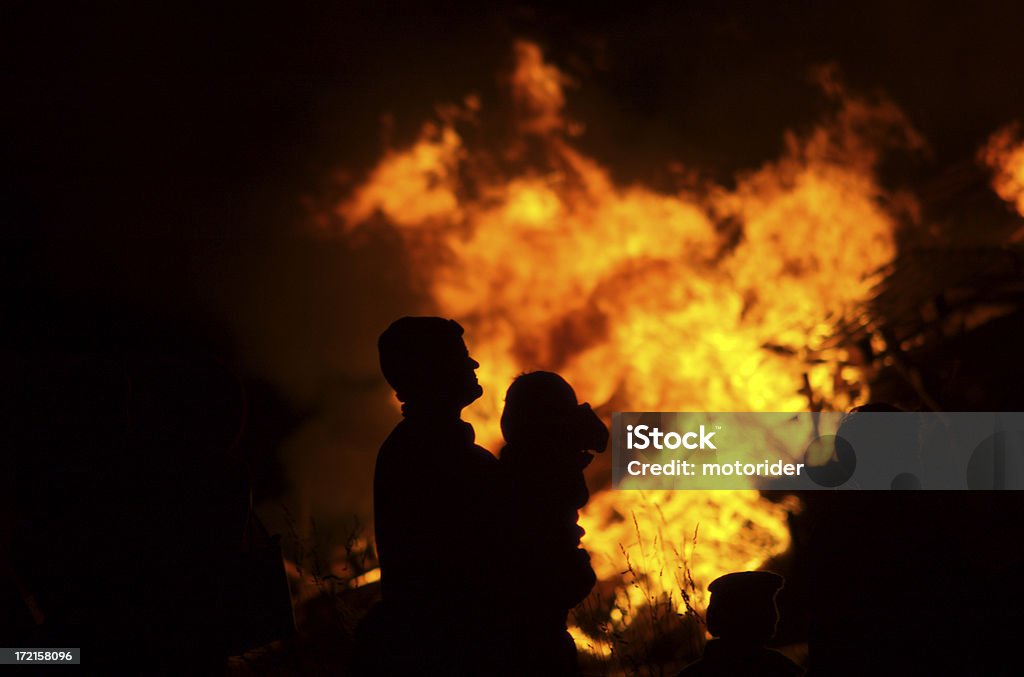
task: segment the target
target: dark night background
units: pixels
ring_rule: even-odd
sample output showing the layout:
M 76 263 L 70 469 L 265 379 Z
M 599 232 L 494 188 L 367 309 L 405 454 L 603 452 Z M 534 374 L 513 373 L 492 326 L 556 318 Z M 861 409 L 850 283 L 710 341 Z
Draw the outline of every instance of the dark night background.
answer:
M 140 3 L 5 3 L 2 12 L 5 170 L 0 265 L 3 360 L 24 374 L 47 355 L 169 349 L 214 357 L 245 381 L 251 406 L 246 442 L 256 475 L 258 498 L 286 495 L 292 482 L 322 482 L 310 494 L 335 497 L 313 508 L 336 518 L 355 512 L 368 517 L 370 459 L 395 416 L 376 366 L 375 338 L 391 319 L 415 310 L 421 298 L 394 264 L 396 242 L 380 236 L 361 246 L 310 236 L 308 204 L 330 191 L 337 172 L 357 177 L 371 167 L 386 142 L 396 147 L 412 141 L 437 104 L 479 91 L 485 104 L 499 98 L 496 74 L 507 65 L 514 38 L 531 38 L 579 84 L 569 90 L 569 114 L 588 124 L 579 144 L 622 179 L 658 182 L 667 163 L 679 159 L 721 182 L 780 154 L 783 129 L 805 129 L 821 116 L 822 98 L 807 74 L 817 64 L 836 63 L 851 89 L 883 92 L 900 106 L 929 143 L 928 153 L 884 168 L 897 183 L 918 187 L 930 219 L 1007 220 L 1008 210 L 987 189 L 974 155 L 991 132 L 1024 116 L 1024 59 L 1019 55 L 1024 6 L 992 2 L 946 4 L 871 1 L 856 3 L 786 2 L 617 3 L 610 5 L 368 3 L 172 5 L 157 7 Z M 323 470 L 310 480 L 309 463 Z
M 624 179 L 658 181 L 666 164 L 678 159 L 727 184 L 735 172 L 778 156 L 783 129 L 804 129 L 820 117 L 823 101 L 807 73 L 812 66 L 834 61 L 851 88 L 891 96 L 930 143 L 930 154 L 898 164 L 898 183 L 941 188 L 950 168 L 974 167 L 974 154 L 990 133 L 1024 112 L 1024 65 L 1017 51 L 1022 10 L 995 2 L 940 8 L 928 3 L 683 3 L 573 7 L 519 4 L 430 6 L 408 3 L 326 3 L 265 10 L 244 4 L 161 8 L 136 3 L 46 4 L 22 2 L 5 4 L 3 42 L 7 103 L 3 268 L 9 342 L 38 347 L 47 337 L 74 342 L 104 341 L 103 332 L 167 334 L 168 328 L 209 346 L 248 375 L 268 382 L 301 415 L 345 394 L 379 386 L 371 343 L 389 319 L 415 307 L 417 299 L 400 274 L 374 265 L 389 252 L 387 241 L 371 243 L 371 252 L 308 237 L 305 199 L 319 197 L 337 170 L 358 177 L 380 156 L 384 114 L 392 118 L 388 142 L 398 146 L 413 139 L 435 104 L 480 91 L 485 103 L 497 99 L 497 77 L 517 36 L 534 39 L 580 84 L 569 93 L 570 114 L 588 124 L 579 144 Z M 1002 216 L 1006 209 L 990 195 L 981 208 Z

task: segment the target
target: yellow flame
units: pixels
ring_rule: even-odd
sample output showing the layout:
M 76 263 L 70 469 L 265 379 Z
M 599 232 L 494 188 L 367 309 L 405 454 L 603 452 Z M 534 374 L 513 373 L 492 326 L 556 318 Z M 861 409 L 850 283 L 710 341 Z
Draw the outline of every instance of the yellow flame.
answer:
M 350 588 L 356 588 L 378 582 L 381 578 L 381 572 L 379 567 L 370 570 L 365 573 L 350 580 L 348 584 Z
M 808 409 L 810 395 L 834 408 L 847 408 L 866 396 L 863 371 L 827 342 L 838 319 L 854 314 L 878 278 L 877 271 L 893 259 L 895 218 L 887 209 L 873 169 L 884 145 L 920 146 L 920 141 L 895 105 L 851 97 L 827 70 L 820 75 L 824 91 L 836 101 L 838 112 L 805 135 L 787 134 L 784 155 L 738 177 L 734 189 L 706 184 L 666 195 L 642 185 L 618 185 L 599 162 L 573 147 L 564 115 L 566 76 L 544 61 L 536 44 L 516 44 L 517 65 L 509 79 L 517 114 L 516 137 L 504 149 L 473 145 L 462 132 L 480 110 L 480 101 L 425 127 L 419 140 L 407 149 L 389 152 L 335 210 L 347 232 L 377 215 L 396 228 L 439 313 L 463 323 L 486 395 L 466 413 L 484 445 L 500 447 L 499 420 L 505 388 L 519 372 L 540 368 L 558 370 L 600 411 L 796 411 Z M 686 557 L 701 595 L 711 579 L 725 572 L 755 568 L 790 545 L 786 516 L 797 504 L 768 502 L 752 491 L 625 492 L 597 492 L 580 517 L 599 578 L 613 581 L 624 569 L 623 547 L 649 592 L 670 596 L 681 611 L 678 570 Z M 632 586 L 619 586 L 620 609 L 641 607 L 652 600 Z M 697 553 L 686 556 L 684 547 L 700 524 Z
M 601 639 L 591 637 L 575 625 L 570 624 L 567 630 L 577 646 L 589 653 L 596 656 L 604 657 L 608 657 L 612 655 L 613 651 L 611 644 Z

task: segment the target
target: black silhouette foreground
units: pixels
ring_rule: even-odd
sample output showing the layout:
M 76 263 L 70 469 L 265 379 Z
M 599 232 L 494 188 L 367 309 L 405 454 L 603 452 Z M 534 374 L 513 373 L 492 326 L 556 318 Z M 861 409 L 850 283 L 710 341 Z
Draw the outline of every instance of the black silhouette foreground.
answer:
M 512 613 L 514 633 L 516 639 L 519 674 L 578 675 L 577 649 L 566 628 L 567 612 L 588 596 L 596 581 L 588 553 L 579 546 L 583 530 L 577 524 L 578 512 L 590 498 L 582 471 L 593 461 L 590 451 L 604 451 L 609 438 L 608 429 L 586 403 L 579 405 L 574 390 L 562 377 L 550 372 L 534 372 L 519 376 L 507 391 L 501 426 L 507 444 L 501 451 L 500 460 L 511 494 L 513 540 L 534 554 L 525 563 L 527 580 L 534 582 Z
M 15 433 L 16 513 L 12 558 L 19 595 L 12 601 L 29 612 L 10 640 L 22 646 L 81 647 L 96 674 L 223 675 L 229 656 L 289 636 L 293 628 L 291 603 L 280 551 L 251 511 L 248 472 L 239 446 L 245 423 L 245 395 L 235 375 L 202 354 L 165 352 L 108 356 L 66 352 L 25 366 L 24 423 Z
M 785 582 L 783 577 L 772 572 L 754 571 L 731 573 L 716 579 L 710 584 L 711 599 L 706 614 L 708 631 L 716 638 L 706 645 L 703 657 L 680 672 L 678 677 L 789 677 L 803 674 L 803 670 L 782 654 L 764 646 L 774 636 L 779 617 L 774 598 Z
M 504 553 L 501 488 L 497 459 L 476 443 L 473 427 L 460 419 L 462 409 L 483 394 L 474 373 L 479 364 L 469 356 L 459 323 L 435 317 L 405 317 L 394 322 L 381 336 L 378 343 L 382 373 L 402 403 L 403 418 L 383 444 L 377 458 L 374 482 L 375 536 L 381 571 L 381 602 L 360 627 L 354 671 L 361 674 L 494 674 L 500 664 L 501 617 L 496 604 L 509 558 Z

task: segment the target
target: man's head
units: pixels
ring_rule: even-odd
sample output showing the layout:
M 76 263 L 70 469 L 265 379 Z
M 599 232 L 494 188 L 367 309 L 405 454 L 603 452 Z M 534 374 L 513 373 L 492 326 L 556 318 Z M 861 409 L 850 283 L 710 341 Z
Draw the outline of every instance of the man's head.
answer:
M 463 329 L 457 322 L 437 317 L 403 317 L 390 325 L 379 337 L 378 344 L 382 374 L 395 391 L 399 400 L 405 403 L 432 408 L 463 408 L 483 395 L 474 370 L 480 365 L 471 358 L 462 337 Z

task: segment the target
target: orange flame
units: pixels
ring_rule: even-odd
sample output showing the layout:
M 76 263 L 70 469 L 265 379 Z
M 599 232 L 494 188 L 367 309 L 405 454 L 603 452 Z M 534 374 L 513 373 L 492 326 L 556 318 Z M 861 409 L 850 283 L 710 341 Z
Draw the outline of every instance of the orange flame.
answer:
M 981 160 L 994 171 L 992 182 L 993 189 L 1001 198 L 1014 206 L 1020 215 L 1024 217 L 1024 139 L 1020 138 L 1020 124 L 1014 124 L 1005 127 L 992 134 L 987 143 L 980 151 Z
M 819 77 L 825 93 L 837 103 L 837 113 L 806 134 L 787 133 L 782 157 L 739 176 L 733 189 L 702 182 L 668 195 L 641 185 L 618 185 L 600 163 L 574 148 L 564 111 L 566 76 L 543 60 L 539 47 L 522 41 L 515 46 L 517 65 L 508 79 L 517 116 L 512 138 L 496 150 L 476 140 L 478 99 L 445 109 L 410 148 L 391 150 L 335 210 L 347 231 L 378 217 L 395 226 L 439 313 L 463 322 L 486 395 L 467 413 L 484 445 L 500 447 L 499 419 L 505 387 L 519 372 L 540 368 L 560 371 L 598 410 L 729 411 L 799 411 L 818 404 L 845 410 L 867 396 L 856 358 L 828 343 L 837 321 L 856 317 L 881 268 L 893 259 L 895 220 L 873 171 L 884 146 L 919 147 L 921 142 L 895 105 L 851 97 L 827 69 Z M 700 545 L 689 563 L 699 592 L 720 573 L 753 568 L 790 546 L 786 516 L 797 504 L 768 502 L 753 491 L 625 492 L 597 492 L 580 518 L 599 578 L 612 581 L 624 570 L 623 553 L 640 552 L 630 563 L 655 594 L 668 596 L 683 611 L 675 572 L 685 556 L 685 541 L 700 524 Z M 652 600 L 632 586 L 619 586 L 618 622 L 630 622 L 623 609 L 640 607 Z

